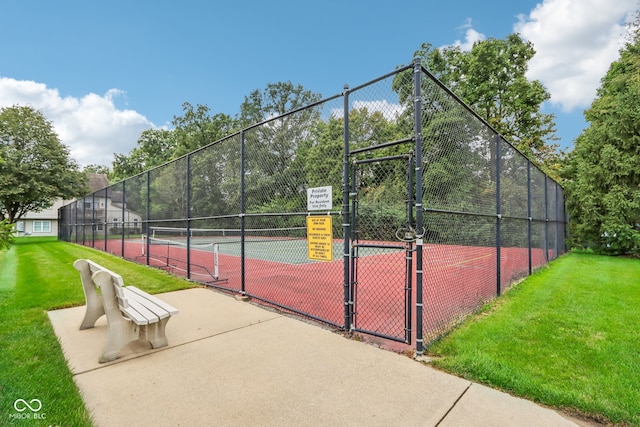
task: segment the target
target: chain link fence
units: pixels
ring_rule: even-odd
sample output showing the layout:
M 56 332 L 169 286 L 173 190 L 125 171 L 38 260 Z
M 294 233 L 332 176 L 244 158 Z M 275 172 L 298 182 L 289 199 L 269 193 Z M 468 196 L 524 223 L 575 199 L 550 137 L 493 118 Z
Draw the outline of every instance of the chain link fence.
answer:
M 166 164 L 100 190 L 59 209 L 59 239 L 99 249 L 136 262 L 160 268 L 203 284 L 248 296 L 263 303 L 344 329 L 415 345 L 418 352 L 478 308 L 565 250 L 566 221 L 562 188 L 530 162 L 419 65 L 415 63 L 340 94 L 252 126 Z

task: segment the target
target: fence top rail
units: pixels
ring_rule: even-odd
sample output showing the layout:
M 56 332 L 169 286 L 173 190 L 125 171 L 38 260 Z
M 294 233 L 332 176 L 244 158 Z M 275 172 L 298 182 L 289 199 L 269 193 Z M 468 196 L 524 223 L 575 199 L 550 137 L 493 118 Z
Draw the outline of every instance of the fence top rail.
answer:
M 400 74 L 400 73 L 413 68 L 413 63 L 400 67 L 395 70 L 377 78 L 369 81 L 363 84 L 357 86 L 353 88 L 349 88 L 345 87 L 345 94 L 352 93 L 350 92 L 355 92 L 364 88 L 365 87 L 372 85 L 378 82 L 386 79 L 394 75 Z

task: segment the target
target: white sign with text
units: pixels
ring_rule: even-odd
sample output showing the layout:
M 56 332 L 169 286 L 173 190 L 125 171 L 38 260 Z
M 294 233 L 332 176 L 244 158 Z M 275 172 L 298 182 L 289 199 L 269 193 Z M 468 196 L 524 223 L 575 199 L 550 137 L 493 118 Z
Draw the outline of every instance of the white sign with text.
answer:
M 324 210 L 332 210 L 332 186 L 327 186 L 323 187 L 307 188 L 307 208 L 309 211 Z

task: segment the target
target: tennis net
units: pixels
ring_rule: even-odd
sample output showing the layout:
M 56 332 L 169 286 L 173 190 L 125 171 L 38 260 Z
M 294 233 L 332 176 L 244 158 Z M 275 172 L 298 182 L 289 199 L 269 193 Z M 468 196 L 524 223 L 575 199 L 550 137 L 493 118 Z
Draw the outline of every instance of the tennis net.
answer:
M 227 228 L 223 229 L 201 228 L 161 227 L 150 227 L 148 236 L 150 244 L 172 245 L 185 245 L 188 243 L 195 248 L 198 246 L 206 246 L 214 244 L 223 244 L 238 243 L 243 240 L 246 242 L 267 242 L 293 240 L 302 240 L 306 239 L 306 227 L 270 228 L 243 229 L 239 228 Z

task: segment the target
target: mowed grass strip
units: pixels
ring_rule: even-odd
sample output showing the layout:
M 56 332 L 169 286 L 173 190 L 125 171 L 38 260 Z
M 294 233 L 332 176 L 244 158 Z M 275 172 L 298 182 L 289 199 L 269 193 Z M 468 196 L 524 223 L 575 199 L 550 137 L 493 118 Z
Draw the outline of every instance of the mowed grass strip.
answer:
M 68 368 L 61 349 L 47 315 L 48 310 L 85 304 L 79 273 L 73 267 L 73 262 L 80 258 L 89 258 L 122 275 L 126 284 L 134 284 L 150 293 L 166 292 L 193 287 L 191 283 L 158 270 L 128 262 L 108 254 L 88 248 L 47 238 L 20 239 L 7 251 L 0 252 L 0 425 L 30 425 L 91 426 L 91 421 Z M 19 412 L 13 407 L 17 399 L 28 401 L 39 399 L 43 408 L 36 414 L 29 411 Z
M 556 260 L 518 285 L 429 349 L 435 366 L 463 377 L 495 387 L 543 404 L 575 411 L 601 421 L 634 425 L 640 424 L 640 260 L 599 256 L 574 252 Z

